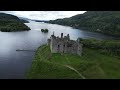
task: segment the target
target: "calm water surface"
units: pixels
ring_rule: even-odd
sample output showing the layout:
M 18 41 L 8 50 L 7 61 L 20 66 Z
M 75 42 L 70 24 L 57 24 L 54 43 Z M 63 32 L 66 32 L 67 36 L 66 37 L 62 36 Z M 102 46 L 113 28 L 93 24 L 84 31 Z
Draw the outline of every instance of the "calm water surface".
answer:
M 65 33 L 63 34 L 66 35 L 69 33 L 71 39 L 75 40 L 79 37 L 84 38 L 88 38 L 105 39 L 116 39 L 113 37 L 96 33 L 85 31 L 80 30 L 78 29 L 74 29 L 70 27 L 58 25 L 52 24 L 42 23 L 38 22 L 30 21 L 30 23 L 26 23 L 26 25 L 30 27 L 32 29 L 30 31 L 16 32 L 0 32 L 0 79 L 23 79 L 25 78 L 25 74 L 27 70 L 29 70 L 30 67 L 32 62 L 32 58 L 33 58 L 35 53 L 33 52 L 21 52 L 23 51 L 17 52 L 16 49 L 27 49 L 34 50 L 38 48 L 39 46 L 44 44 L 47 43 L 47 40 L 53 32 L 54 30 L 55 35 L 60 36 L 61 33 Z M 49 29 L 49 32 L 47 33 L 46 34 L 41 32 L 41 28 L 42 29 L 45 28 Z

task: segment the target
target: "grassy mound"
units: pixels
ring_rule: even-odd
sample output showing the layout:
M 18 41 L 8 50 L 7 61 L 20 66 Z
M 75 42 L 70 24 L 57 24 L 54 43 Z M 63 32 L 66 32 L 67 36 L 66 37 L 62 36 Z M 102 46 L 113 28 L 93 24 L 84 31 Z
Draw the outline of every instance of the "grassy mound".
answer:
M 27 72 L 27 79 L 110 79 L 108 78 L 115 79 L 120 78 L 120 59 L 119 57 L 106 55 L 100 53 L 96 50 L 88 48 L 84 48 L 83 51 L 83 56 L 74 55 L 70 54 L 62 54 L 64 55 L 58 54 L 53 54 L 50 52 L 50 48 L 46 45 L 42 45 L 44 46 L 39 47 L 37 51 L 33 60 L 31 69 Z

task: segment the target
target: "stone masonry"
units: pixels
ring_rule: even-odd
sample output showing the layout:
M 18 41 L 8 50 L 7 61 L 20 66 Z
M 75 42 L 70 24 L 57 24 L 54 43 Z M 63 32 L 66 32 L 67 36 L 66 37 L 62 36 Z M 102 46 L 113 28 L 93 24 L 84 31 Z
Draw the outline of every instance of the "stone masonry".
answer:
M 70 37 L 68 33 L 66 37 L 65 35 L 63 38 L 63 33 L 61 33 L 61 37 L 58 37 L 54 36 L 54 32 L 53 35 L 52 34 L 49 40 L 48 38 L 48 45 L 50 46 L 51 52 L 52 53 L 67 53 L 76 54 L 80 56 L 82 55 L 82 44 L 81 44 L 76 40 L 77 41 L 71 40 L 70 41 Z

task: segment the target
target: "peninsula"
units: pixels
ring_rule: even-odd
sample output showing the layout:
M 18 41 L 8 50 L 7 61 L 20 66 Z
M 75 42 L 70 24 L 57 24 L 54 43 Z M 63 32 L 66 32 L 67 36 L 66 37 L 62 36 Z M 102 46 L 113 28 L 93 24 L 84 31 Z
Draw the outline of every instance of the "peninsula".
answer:
M 24 31 L 28 30 L 27 31 L 31 29 L 22 22 L 24 21 L 22 21 L 16 16 L 8 14 L 2 13 L 0 13 L 0 31 L 4 32 L 8 32 L 19 31 Z

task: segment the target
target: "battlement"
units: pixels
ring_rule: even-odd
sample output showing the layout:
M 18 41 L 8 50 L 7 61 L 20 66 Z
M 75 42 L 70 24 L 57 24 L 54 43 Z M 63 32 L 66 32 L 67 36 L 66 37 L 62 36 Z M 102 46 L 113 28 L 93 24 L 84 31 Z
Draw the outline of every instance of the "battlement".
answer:
M 70 40 L 70 38 L 69 34 L 66 34 L 68 35 L 63 37 L 63 33 L 61 33 L 61 37 L 57 36 L 58 37 L 54 36 L 54 32 L 52 36 L 51 34 L 51 38 L 53 39 L 62 40 L 66 39 L 64 40 Z
M 81 56 L 82 52 L 82 44 L 78 43 L 78 41 L 70 40 L 70 37 L 68 33 L 66 37 L 65 35 L 63 38 L 63 33 L 61 33 L 61 37 L 58 36 L 56 37 L 53 32 L 53 36 L 52 34 L 49 40 L 48 38 L 48 44 L 50 47 L 52 53 L 66 53 L 77 54 Z

